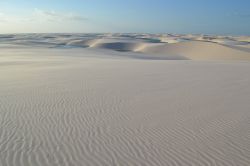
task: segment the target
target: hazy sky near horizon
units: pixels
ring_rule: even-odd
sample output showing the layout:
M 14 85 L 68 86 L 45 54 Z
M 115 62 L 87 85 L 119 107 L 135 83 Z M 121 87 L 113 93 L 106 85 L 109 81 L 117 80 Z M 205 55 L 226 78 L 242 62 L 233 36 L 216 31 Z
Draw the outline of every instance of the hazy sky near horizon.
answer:
M 250 0 L 26 0 L 0 0 L 0 33 L 52 33 L 73 32 L 77 33 L 108 32 L 130 32 L 153 33 L 192 33 L 215 34 L 250 35 Z

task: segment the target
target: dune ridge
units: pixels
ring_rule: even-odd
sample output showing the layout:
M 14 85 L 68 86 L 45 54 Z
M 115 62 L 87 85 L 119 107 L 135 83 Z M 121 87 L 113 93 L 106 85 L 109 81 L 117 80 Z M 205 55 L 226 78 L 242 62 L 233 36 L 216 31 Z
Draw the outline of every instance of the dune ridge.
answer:
M 147 47 L 141 50 L 141 51 L 146 53 L 163 54 L 172 54 L 181 55 L 193 60 L 250 60 L 250 52 L 247 51 L 245 52 L 241 50 L 236 49 L 225 46 L 215 43 L 207 42 L 192 41 L 188 42 L 184 42 L 173 44 L 167 44 L 156 46 Z
M 167 34 L 163 35 L 137 34 L 28 34 L 24 35 L 0 35 L 0 47 L 9 47 L 14 48 L 23 47 L 56 48 L 60 49 L 61 48 L 81 48 L 94 49 L 92 50 L 100 49 L 113 51 L 126 52 L 141 53 L 145 55 L 145 58 L 149 56 L 155 56 L 155 59 L 178 60 L 238 60 L 243 61 L 245 60 L 250 61 L 250 54 L 248 38 L 244 37 L 211 36 L 205 35 L 175 35 Z M 142 55 L 138 56 L 142 58 Z

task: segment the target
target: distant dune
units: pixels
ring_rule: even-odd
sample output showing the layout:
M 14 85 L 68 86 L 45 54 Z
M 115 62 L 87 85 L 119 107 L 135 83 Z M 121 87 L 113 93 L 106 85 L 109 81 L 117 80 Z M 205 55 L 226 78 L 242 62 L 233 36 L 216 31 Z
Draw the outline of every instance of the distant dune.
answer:
M 149 53 L 166 55 L 170 54 L 171 55 L 180 55 L 193 60 L 250 60 L 250 52 L 246 52 L 228 47 L 226 46 L 215 43 L 198 41 L 191 41 L 187 42 L 183 42 L 172 44 L 167 44 L 147 47 L 141 50 L 142 52 Z
M 7 45 L 12 47 L 28 47 L 37 48 L 35 47 L 44 48 L 80 48 L 103 49 L 114 51 L 125 52 L 144 53 L 138 56 L 142 58 L 145 54 L 145 58 L 150 57 L 150 59 L 155 59 L 178 60 L 242 60 L 250 60 L 250 49 L 249 37 L 206 36 L 207 35 L 160 35 L 138 34 L 63 34 L 28 34 L 24 35 L 0 35 L 0 47 L 3 47 Z
M 250 57 L 248 37 L 237 37 L 194 35 L 177 35 L 165 34 L 161 35 L 145 34 L 31 34 L 11 35 L 0 35 L 0 166 L 141 166 L 250 166 L 250 79 L 249 75 L 250 67 Z

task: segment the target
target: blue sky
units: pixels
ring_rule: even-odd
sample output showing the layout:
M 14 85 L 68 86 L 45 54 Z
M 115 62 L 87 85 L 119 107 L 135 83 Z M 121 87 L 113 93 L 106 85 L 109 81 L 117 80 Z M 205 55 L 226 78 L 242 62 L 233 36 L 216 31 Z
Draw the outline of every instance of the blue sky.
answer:
M 33 33 L 38 32 L 74 32 L 78 33 L 99 32 L 130 32 L 153 33 L 192 33 L 215 34 L 250 35 L 250 0 L 26 0 L 0 0 L 0 33 L 25 33 L 29 32 Z

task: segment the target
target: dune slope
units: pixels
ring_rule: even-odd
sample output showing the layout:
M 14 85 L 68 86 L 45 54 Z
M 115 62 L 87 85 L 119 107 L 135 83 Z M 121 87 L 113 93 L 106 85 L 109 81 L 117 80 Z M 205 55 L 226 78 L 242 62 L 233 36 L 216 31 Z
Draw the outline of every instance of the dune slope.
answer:
M 190 41 L 188 42 L 183 42 L 171 44 L 164 44 L 156 46 L 152 46 L 146 47 L 139 51 L 146 53 L 158 54 L 167 55 L 180 55 L 193 60 L 250 60 L 250 52 L 244 51 L 237 49 L 232 48 L 215 43 L 208 42 L 194 41 Z
M 124 52 L 115 52 L 116 56 L 104 56 L 107 52 L 82 49 L 57 50 L 51 49 L 7 49 L 1 49 L 0 57 L 0 166 L 26 166 L 30 165 L 41 166 L 78 166 L 82 165 L 105 166 L 115 165 L 148 166 L 212 165 L 225 166 L 233 165 L 242 166 L 249 166 L 250 160 L 250 106 L 249 102 L 250 92 L 249 62 L 174 61 L 134 59 L 130 57 L 123 58 Z

